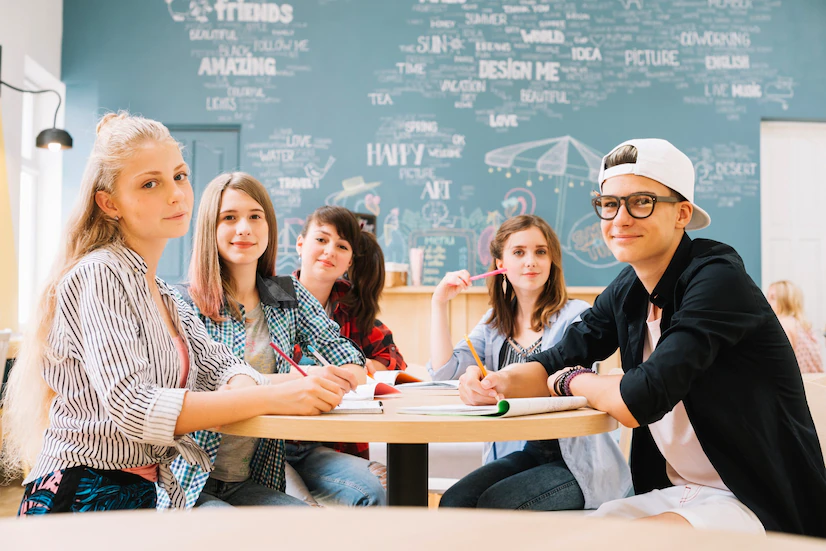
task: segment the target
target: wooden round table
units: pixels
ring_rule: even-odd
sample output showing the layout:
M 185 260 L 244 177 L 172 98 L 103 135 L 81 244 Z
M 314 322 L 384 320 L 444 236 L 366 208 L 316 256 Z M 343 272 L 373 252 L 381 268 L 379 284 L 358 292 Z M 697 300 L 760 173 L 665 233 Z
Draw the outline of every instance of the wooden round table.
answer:
M 46 515 L 39 517 L 0 519 L 0 538 L 4 549 L 55 549 L 87 551 L 143 551 L 148 548 L 195 549 L 200 551 L 236 549 L 267 549 L 276 546 L 287 549 L 330 548 L 340 551 L 434 551 L 468 549 L 475 551 L 551 547 L 576 551 L 688 551 L 699 549 L 706 551 L 728 551 L 739 549 L 754 551 L 823 551 L 823 540 L 771 533 L 765 537 L 722 532 L 696 530 L 689 527 L 608 519 L 594 519 L 566 512 L 547 513 L 479 510 L 441 510 L 434 512 L 415 508 L 378 508 L 242 507 L 213 509 L 199 508 L 189 511 L 131 511 Z
M 413 415 L 396 413 L 399 407 L 461 403 L 457 393 L 433 395 L 428 390 L 406 391 L 401 396 L 382 400 L 384 407 L 384 414 L 335 414 L 316 416 L 263 416 L 221 427 L 219 432 L 235 435 L 323 442 L 387 442 L 388 500 L 390 505 L 427 506 L 428 444 L 432 442 L 478 442 L 552 439 L 597 434 L 614 430 L 618 426 L 616 420 L 605 413 L 585 408 L 576 410 L 503 419 L 480 417 Z

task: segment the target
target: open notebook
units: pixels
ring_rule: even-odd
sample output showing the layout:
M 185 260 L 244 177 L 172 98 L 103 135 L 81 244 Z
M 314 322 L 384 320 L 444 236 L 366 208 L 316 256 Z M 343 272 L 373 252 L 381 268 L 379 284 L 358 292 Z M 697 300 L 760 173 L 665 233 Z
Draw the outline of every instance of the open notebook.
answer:
M 381 401 L 342 401 L 337 407 L 330 411 L 324 413 L 329 414 L 368 414 L 375 413 L 379 414 L 383 413 L 383 406 Z
M 398 385 L 408 383 L 421 383 L 422 379 L 418 378 L 403 371 L 397 370 L 393 370 L 389 371 L 376 371 L 372 376 L 377 382 L 392 385 Z
M 402 392 L 394 387 L 384 383 L 368 379 L 366 384 L 360 385 L 354 390 L 347 392 L 343 397 L 343 401 L 359 401 L 372 400 L 377 397 L 387 398 L 392 397 L 400 397 Z
M 551 397 L 517 398 L 500 400 L 496 405 L 484 406 L 471 406 L 462 404 L 452 405 L 426 406 L 419 406 L 399 408 L 397 413 L 431 415 L 474 416 L 503 417 L 512 417 L 576 409 L 587 406 L 587 398 L 574 396 L 576 397 Z
M 395 387 L 404 391 L 409 390 L 458 390 L 459 386 L 459 380 L 443 380 L 441 381 L 427 381 L 398 384 Z

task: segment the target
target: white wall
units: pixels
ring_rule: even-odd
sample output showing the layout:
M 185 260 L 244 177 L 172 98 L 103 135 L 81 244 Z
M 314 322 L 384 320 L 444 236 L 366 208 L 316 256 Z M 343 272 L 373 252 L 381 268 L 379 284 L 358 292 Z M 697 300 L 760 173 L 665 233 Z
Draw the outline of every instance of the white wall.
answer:
M 63 22 L 63 0 L 0 0 L 0 45 L 2 49 L 2 63 L 0 79 L 22 88 L 27 57 L 55 77 L 60 78 Z M 15 242 L 17 244 L 20 166 L 21 162 L 22 94 L 3 87 L 0 98 L 0 105 L 2 109 L 3 129 Z M 64 107 L 62 107 L 57 127 L 62 124 Z M 53 94 L 45 94 L 52 97 L 51 101 L 57 101 Z

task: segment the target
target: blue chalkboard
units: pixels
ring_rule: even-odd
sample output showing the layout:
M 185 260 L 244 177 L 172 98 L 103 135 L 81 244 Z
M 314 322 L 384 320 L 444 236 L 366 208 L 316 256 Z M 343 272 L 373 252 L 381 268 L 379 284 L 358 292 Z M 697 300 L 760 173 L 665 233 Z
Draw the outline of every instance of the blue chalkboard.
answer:
M 63 77 L 67 84 L 67 125 L 76 137 L 76 148 L 65 156 L 66 203 L 72 201 L 93 136 L 94 122 L 103 111 L 124 108 L 176 125 L 240 125 L 241 168 L 254 174 L 268 187 L 280 221 L 279 271 L 295 266 L 294 236 L 307 214 L 321 204 L 336 204 L 377 216 L 376 232 L 389 261 L 406 262 L 410 245 L 431 247 L 429 283 L 449 269 L 485 270 L 490 261 L 487 245 L 501 221 L 518 213 L 537 213 L 551 222 L 562 242 L 567 281 L 573 285 L 606 285 L 620 269 L 601 241 L 598 222 L 589 205 L 601 156 L 617 143 L 632 137 L 663 137 L 684 150 L 697 164 L 697 200 L 711 215 L 713 225 L 695 235 L 723 240 L 738 248 L 755 280 L 760 276 L 759 121 L 766 118 L 826 119 L 822 92 L 826 87 L 826 3 L 818 0 L 595 0 L 520 0 L 308 0 L 296 3 L 202 0 L 64 0 Z

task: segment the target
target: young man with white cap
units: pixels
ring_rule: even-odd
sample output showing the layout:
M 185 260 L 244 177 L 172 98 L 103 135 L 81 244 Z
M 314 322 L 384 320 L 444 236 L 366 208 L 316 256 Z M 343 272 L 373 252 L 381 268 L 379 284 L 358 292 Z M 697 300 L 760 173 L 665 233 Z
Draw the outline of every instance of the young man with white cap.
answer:
M 532 362 L 512 366 L 484 378 L 469 368 L 462 380 L 464 400 L 478 404 L 490 403 L 499 397 L 544 394 L 585 396 L 593 408 L 608 412 L 626 426 L 633 427 L 631 470 L 637 495 L 604 504 L 594 515 L 652 519 L 704 528 L 759 533 L 769 530 L 826 537 L 826 470 L 794 353 L 762 292 L 747 274 L 741 258 L 731 246 L 705 239 L 691 240 L 684 231 L 708 227 L 711 217 L 694 203 L 694 168 L 689 158 L 664 139 L 637 139 L 620 144 L 603 159 L 599 177 L 601 194 L 593 200 L 605 242 L 618 260 L 629 264 L 553 348 L 532 357 Z M 624 375 L 599 376 L 583 368 L 612 354 L 619 346 Z

